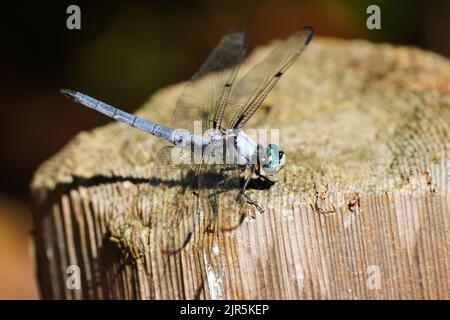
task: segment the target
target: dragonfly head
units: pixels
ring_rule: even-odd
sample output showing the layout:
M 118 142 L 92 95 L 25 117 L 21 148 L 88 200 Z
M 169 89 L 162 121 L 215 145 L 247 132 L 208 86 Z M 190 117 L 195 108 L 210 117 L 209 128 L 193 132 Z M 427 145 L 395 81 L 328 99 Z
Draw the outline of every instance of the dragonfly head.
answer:
M 274 144 L 269 144 L 265 149 L 265 155 L 261 158 L 262 167 L 265 173 L 272 175 L 278 173 L 284 165 L 286 157 L 285 153 L 281 150 L 279 146 Z

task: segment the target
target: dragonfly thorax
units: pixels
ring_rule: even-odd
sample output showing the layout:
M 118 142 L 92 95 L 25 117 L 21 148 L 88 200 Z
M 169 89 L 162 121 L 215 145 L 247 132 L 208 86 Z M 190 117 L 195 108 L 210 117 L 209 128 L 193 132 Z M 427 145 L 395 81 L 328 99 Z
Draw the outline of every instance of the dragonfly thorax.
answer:
M 203 149 L 204 149 L 205 158 L 209 156 L 211 152 L 215 152 L 219 154 L 223 155 L 224 163 L 226 165 L 232 165 L 249 166 L 256 163 L 258 146 L 251 137 L 240 130 L 229 130 L 225 133 L 218 130 L 214 130 L 204 138 L 207 142 Z
M 252 164 L 256 162 L 257 153 L 259 148 L 257 144 L 246 134 L 242 131 L 240 129 L 237 133 L 236 138 L 236 145 L 237 151 L 241 157 L 242 156 L 246 160 L 247 164 Z
M 203 148 L 203 155 L 206 162 L 211 162 L 206 159 L 215 158 L 214 164 L 223 159 L 223 164 L 228 165 L 239 165 L 245 167 L 255 167 L 266 174 L 271 175 L 278 173 L 284 165 L 285 161 L 285 154 L 276 144 L 270 144 L 264 148 L 261 144 L 256 143 L 251 137 L 241 130 L 230 130 L 226 133 L 216 130 L 203 138 L 205 144 Z M 198 138 L 191 140 L 201 141 Z

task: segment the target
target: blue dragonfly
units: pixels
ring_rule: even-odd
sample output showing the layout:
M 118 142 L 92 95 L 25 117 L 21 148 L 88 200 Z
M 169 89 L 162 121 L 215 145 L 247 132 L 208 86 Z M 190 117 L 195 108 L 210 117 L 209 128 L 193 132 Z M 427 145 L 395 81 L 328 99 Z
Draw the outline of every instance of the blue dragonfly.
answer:
M 233 229 L 240 225 L 246 214 L 244 209 L 248 204 L 263 212 L 262 207 L 247 195 L 249 184 L 254 177 L 262 181 L 272 181 L 267 177 L 279 173 L 286 160 L 286 155 L 278 145 L 272 144 L 264 146 L 256 142 L 241 129 L 258 109 L 266 97 L 281 77 L 297 59 L 313 37 L 315 30 L 311 27 L 304 27 L 274 48 L 265 59 L 237 81 L 238 70 L 247 50 L 248 42 L 246 33 L 239 29 L 232 29 L 224 36 L 198 71 L 186 85 L 176 104 L 172 119 L 173 129 L 140 118 L 79 92 L 63 89 L 62 93 L 79 103 L 166 141 L 170 144 L 162 148 L 157 154 L 152 173 L 152 181 L 176 180 L 184 187 L 180 196 L 194 196 L 195 200 L 189 202 L 189 206 L 181 205 L 173 212 L 151 213 L 148 224 L 155 228 L 160 250 L 166 253 L 175 253 L 181 250 L 194 238 L 200 243 L 203 238 L 202 233 Z M 220 203 L 220 194 L 232 191 L 236 192 L 233 203 Z

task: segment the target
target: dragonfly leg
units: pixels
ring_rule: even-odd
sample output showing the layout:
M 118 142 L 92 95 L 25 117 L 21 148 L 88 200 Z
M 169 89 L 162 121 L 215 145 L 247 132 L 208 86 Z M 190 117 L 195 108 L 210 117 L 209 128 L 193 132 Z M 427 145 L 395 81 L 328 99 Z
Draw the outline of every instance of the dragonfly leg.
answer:
M 239 201 L 241 197 L 249 204 L 254 206 L 260 213 L 264 213 L 264 211 L 257 203 L 257 202 L 250 198 L 245 192 L 251 179 L 251 177 L 253 173 L 253 170 L 247 177 L 246 179 L 243 187 L 239 192 L 236 198 L 237 201 Z
M 247 203 L 254 206 L 260 213 L 264 213 L 264 210 L 259 206 L 257 202 L 250 198 L 246 193 L 241 191 L 240 195 L 237 195 L 243 197 Z

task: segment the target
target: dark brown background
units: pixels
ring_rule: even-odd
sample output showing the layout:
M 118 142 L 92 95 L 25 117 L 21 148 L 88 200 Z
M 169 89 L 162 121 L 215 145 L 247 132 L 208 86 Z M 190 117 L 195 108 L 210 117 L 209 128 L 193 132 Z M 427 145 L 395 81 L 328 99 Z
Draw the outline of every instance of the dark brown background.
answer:
M 107 123 L 109 119 L 87 109 L 71 103 L 58 93 L 61 87 L 79 90 L 129 111 L 136 109 L 153 92 L 163 86 L 188 79 L 200 65 L 223 33 L 232 26 L 244 27 L 249 33 L 251 48 L 275 38 L 287 36 L 303 25 L 315 26 L 318 35 L 346 38 L 363 38 L 371 41 L 413 45 L 450 57 L 450 1 L 332 1 L 256 0 L 245 1 L 231 0 L 197 0 L 193 1 L 133 1 L 126 3 L 119 1 L 98 2 L 76 1 L 49 4 L 23 3 L 2 7 L 1 49 L 0 54 L 1 67 L 0 88 L 2 104 L 0 122 L 0 298 L 38 298 L 31 260 L 28 253 L 28 233 L 31 228 L 29 208 L 29 182 L 37 166 L 64 146 L 77 132 Z M 72 32 L 66 28 L 66 9 L 69 4 L 79 4 L 82 14 L 82 30 Z M 367 30 L 366 25 L 366 7 L 372 3 L 381 6 L 381 30 Z

